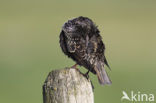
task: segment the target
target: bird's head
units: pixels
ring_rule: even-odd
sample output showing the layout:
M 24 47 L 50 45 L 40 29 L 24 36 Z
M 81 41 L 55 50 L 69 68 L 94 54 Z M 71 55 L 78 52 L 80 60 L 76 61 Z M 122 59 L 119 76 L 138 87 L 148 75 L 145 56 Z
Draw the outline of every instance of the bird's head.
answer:
M 65 34 L 67 37 L 78 37 L 80 36 L 85 38 L 87 34 L 89 36 L 90 36 L 94 34 L 99 33 L 99 31 L 91 19 L 88 19 L 90 18 L 80 16 L 80 17 L 69 20 L 63 25 L 62 30 Z

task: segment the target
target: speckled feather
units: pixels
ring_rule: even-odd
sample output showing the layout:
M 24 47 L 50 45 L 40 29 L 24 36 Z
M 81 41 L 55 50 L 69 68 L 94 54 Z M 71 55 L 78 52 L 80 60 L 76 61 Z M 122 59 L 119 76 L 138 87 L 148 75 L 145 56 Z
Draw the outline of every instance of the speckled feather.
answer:
M 104 64 L 106 64 L 109 68 L 109 66 L 106 59 L 104 55 L 105 46 L 100 35 L 100 33 L 97 27 L 92 21 L 92 20 L 86 17 L 81 17 L 83 16 L 76 18 L 75 18 L 66 22 L 63 26 L 60 35 L 60 45 L 64 54 L 71 58 L 78 64 L 81 66 L 83 66 L 87 69 L 93 73 L 97 75 L 99 81 L 101 85 L 107 84 L 111 84 L 111 81 L 108 76 L 104 68 Z

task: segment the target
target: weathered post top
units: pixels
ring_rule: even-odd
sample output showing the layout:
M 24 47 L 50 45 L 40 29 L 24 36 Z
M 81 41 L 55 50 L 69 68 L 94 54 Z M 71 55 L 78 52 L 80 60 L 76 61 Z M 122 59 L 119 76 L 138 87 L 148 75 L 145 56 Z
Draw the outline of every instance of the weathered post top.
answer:
M 72 68 L 66 68 L 64 69 L 59 70 L 55 70 L 51 72 L 50 72 L 43 86 L 43 103 L 94 103 L 94 97 L 92 87 L 92 85 L 89 79 L 88 79 L 77 70 Z

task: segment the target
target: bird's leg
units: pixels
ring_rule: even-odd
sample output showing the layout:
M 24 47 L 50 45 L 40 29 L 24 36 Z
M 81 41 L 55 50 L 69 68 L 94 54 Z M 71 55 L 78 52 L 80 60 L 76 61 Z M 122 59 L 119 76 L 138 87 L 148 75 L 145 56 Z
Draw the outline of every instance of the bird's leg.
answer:
M 89 78 L 89 71 L 90 73 L 89 69 L 85 74 L 83 74 L 88 80 Z M 93 91 L 94 91 L 94 86 L 91 80 L 90 80 Z
M 80 72 L 79 68 L 77 68 L 77 65 L 79 64 L 76 64 L 71 67 L 71 68 L 75 69 Z
M 77 64 L 74 64 L 71 68 L 77 69 L 76 68 Z
M 89 75 L 87 74 L 89 74 L 89 70 L 83 75 L 88 79 L 89 79 Z
M 71 67 L 72 68 L 77 69 L 78 71 L 77 65 L 79 64 L 76 64 Z
M 90 80 L 93 91 L 94 91 L 94 86 L 91 80 Z

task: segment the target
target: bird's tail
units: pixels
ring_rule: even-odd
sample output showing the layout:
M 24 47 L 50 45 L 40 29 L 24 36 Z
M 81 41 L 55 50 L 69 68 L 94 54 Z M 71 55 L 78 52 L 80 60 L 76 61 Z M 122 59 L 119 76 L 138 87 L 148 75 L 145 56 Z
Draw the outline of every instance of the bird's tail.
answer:
M 104 63 L 100 61 L 96 61 L 94 68 L 94 69 L 96 72 L 96 74 L 98 78 L 100 84 L 103 85 L 108 84 L 108 85 L 112 83 L 107 74 L 107 73 L 104 68 Z

